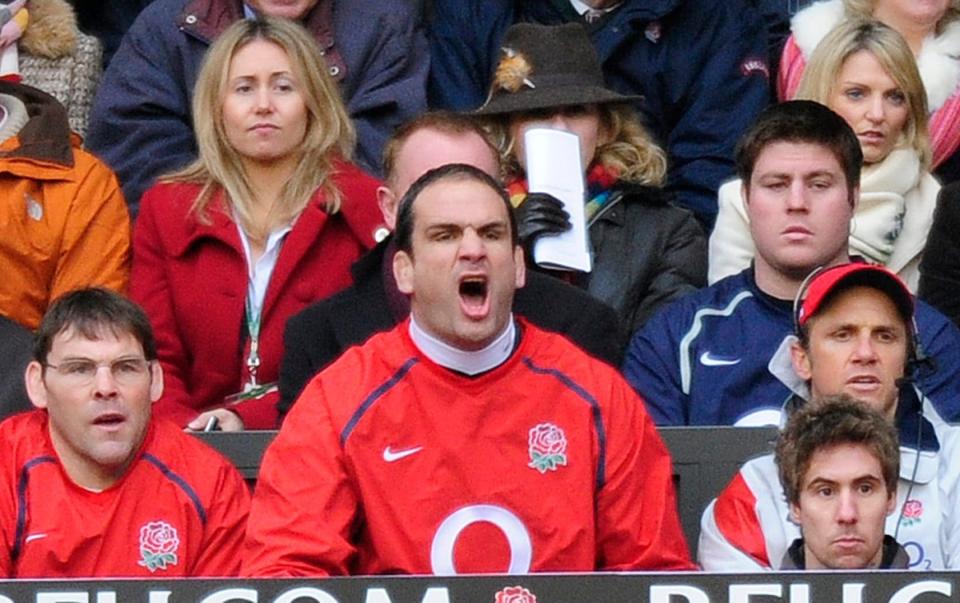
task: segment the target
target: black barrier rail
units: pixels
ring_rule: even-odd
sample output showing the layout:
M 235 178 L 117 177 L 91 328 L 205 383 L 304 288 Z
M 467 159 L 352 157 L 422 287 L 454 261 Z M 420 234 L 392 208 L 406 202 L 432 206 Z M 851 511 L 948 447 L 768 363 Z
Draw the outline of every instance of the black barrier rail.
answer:
M 659 430 L 672 455 L 674 467 L 674 478 L 677 490 L 679 512 L 688 541 L 695 554 L 701 512 L 729 481 L 744 461 L 771 451 L 776 432 L 774 428 L 696 427 L 666 427 Z M 247 479 L 255 480 L 263 453 L 275 435 L 276 431 L 249 431 L 230 433 L 203 433 L 197 435 L 229 458 Z
M 777 601 L 796 603 L 937 603 L 956 601 L 960 593 L 960 574 L 952 572 L 875 572 L 775 573 L 747 575 L 676 573 L 654 574 L 548 574 L 516 576 L 335 578 L 323 580 L 143 580 L 17 582 L 0 580 L 0 603 L 647 603 L 769 603 Z

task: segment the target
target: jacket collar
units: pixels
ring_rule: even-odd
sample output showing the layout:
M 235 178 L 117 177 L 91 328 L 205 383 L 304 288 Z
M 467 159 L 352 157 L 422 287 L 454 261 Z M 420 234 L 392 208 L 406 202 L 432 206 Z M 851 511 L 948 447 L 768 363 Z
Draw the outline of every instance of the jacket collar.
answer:
M 244 17 L 244 9 L 243 2 L 236 0 L 189 0 L 177 18 L 177 25 L 180 30 L 209 44 L 221 34 L 234 22 Z M 346 66 L 338 51 L 334 47 L 333 0 L 319 0 L 303 22 L 304 27 L 312 33 L 320 46 L 325 59 L 330 68 L 331 77 L 340 82 L 346 75 Z
M 882 546 L 882 555 L 880 563 L 877 569 L 908 569 L 909 555 L 903 547 L 890 535 L 884 535 Z M 786 552 L 779 568 L 781 570 L 806 570 L 804 543 L 802 537 L 794 540 Z
M 362 256 L 351 265 L 351 273 L 354 283 L 358 283 L 363 282 L 371 278 L 375 278 L 381 272 L 386 252 L 393 238 L 392 233 L 376 244 L 376 246 L 367 253 Z
M 244 252 L 236 224 L 227 207 L 221 190 L 215 193 L 207 209 L 207 222 L 201 222 L 193 216 L 189 217 L 185 225 L 185 235 L 173 243 L 172 250 L 174 257 L 184 256 L 196 245 L 205 240 L 215 240 L 233 249 L 243 258 Z M 298 253 L 298 257 L 307 251 L 309 245 L 319 234 L 323 225 L 329 216 L 323 206 L 324 196 L 321 191 L 317 191 L 294 222 L 295 227 L 288 236 L 284 246 L 288 248 L 297 241 L 307 238 L 310 240 L 294 246 L 303 253 Z M 285 249 L 284 254 L 286 264 L 286 255 L 290 253 L 290 249 Z
M 899 436 L 901 455 L 901 478 L 918 483 L 927 483 L 936 476 L 937 457 L 940 449 L 940 444 L 934 424 L 924 413 L 936 413 L 928 400 L 919 393 L 915 386 L 902 386 L 894 421 Z M 783 407 L 783 422 L 795 410 L 807 402 L 809 395 L 809 386 L 793 373 L 794 379 L 788 386 L 793 390 Z M 784 341 L 789 341 L 792 335 Z M 914 468 L 915 462 L 919 464 Z
M 352 190 L 353 177 L 359 170 L 346 162 L 337 161 L 331 176 L 339 190 L 344 201 L 337 215 L 342 217 L 353 234 L 361 243 L 364 248 L 370 249 L 377 245 L 373 235 L 377 229 L 370 226 L 378 222 L 379 210 L 375 204 L 354 203 L 350 200 L 359 198 L 358 194 Z M 191 217 L 185 225 L 185 236 L 172 245 L 173 256 L 180 256 L 187 252 L 197 241 L 207 238 L 215 239 L 232 247 L 242 254 L 243 249 L 233 220 L 223 198 L 223 190 L 214 193 L 214 198 L 208 206 L 209 223 L 204 224 Z M 317 234 L 329 215 L 324 208 L 325 196 L 322 190 L 318 189 L 296 220 L 298 224 L 307 217 L 301 228 L 312 226 L 316 228 Z M 191 187 L 191 194 L 195 195 L 200 189 Z
M 626 0 L 615 14 L 619 13 L 623 22 L 641 20 L 646 21 L 660 19 L 676 10 L 680 4 L 682 0 Z M 611 19 L 618 19 L 615 15 Z
M 243 17 L 243 7 L 242 2 L 235 0 L 191 0 L 184 7 L 177 19 L 178 28 L 182 31 L 209 43 L 221 34 L 229 25 Z
M 639 20 L 649 21 L 662 18 L 677 9 L 682 0 L 627 0 L 611 14 L 610 20 L 624 23 Z M 524 13 L 538 22 L 548 23 L 552 21 L 544 11 L 558 12 L 558 5 L 562 2 L 569 4 L 569 0 L 554 0 L 554 2 L 531 2 L 527 0 L 517 2 L 521 7 Z
M 26 104 L 29 120 L 17 135 L 7 140 L 0 148 L 0 157 L 10 160 L 25 159 L 31 162 L 29 177 L 34 178 L 45 178 L 43 170 L 37 173 L 37 162 L 53 167 L 53 173 L 47 177 L 63 177 L 63 168 L 72 168 L 74 164 L 73 153 L 74 142 L 78 142 L 71 133 L 65 109 L 53 97 L 42 91 L 28 86 L 4 81 L 0 81 L 0 93 L 17 97 Z
M 294 222 L 292 230 L 286 235 L 282 251 L 275 266 L 262 308 L 262 316 L 267 316 L 281 292 L 288 290 L 287 283 L 292 276 L 294 267 L 300 265 L 303 259 L 316 245 L 317 239 L 322 235 L 325 223 L 330 217 L 323 207 L 324 195 L 318 191 Z M 236 224 L 227 210 L 223 200 L 222 192 L 218 192 L 208 207 L 208 223 L 202 223 L 192 216 L 187 219 L 184 236 L 172 243 L 171 249 L 174 257 L 184 256 L 196 246 L 205 241 L 213 241 L 230 248 L 242 266 L 247 267 L 246 257 Z
M 242 255 L 243 249 L 236 227 L 223 199 L 223 190 L 214 192 L 214 196 L 207 208 L 207 222 L 201 222 L 191 212 L 187 217 L 184 223 L 184 235 L 173 242 L 171 249 L 173 257 L 180 257 L 186 254 L 194 245 L 203 240 L 212 239 L 228 245 Z M 195 195 L 200 191 L 199 187 L 190 187 L 191 194 Z

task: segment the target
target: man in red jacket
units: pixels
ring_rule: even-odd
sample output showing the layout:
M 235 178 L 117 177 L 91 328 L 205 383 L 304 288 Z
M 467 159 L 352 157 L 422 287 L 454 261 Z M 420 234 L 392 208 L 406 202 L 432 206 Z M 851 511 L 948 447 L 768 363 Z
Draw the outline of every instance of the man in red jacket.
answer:
M 27 392 L 37 410 L 9 418 L 0 425 L 0 439 L 6 448 L 0 464 L 0 578 L 122 577 L 155 578 L 236 575 L 249 500 L 246 484 L 227 460 L 170 422 L 151 418 L 151 405 L 162 394 L 163 380 L 149 323 L 141 308 L 117 294 L 103 289 L 83 289 L 66 294 L 53 304 L 40 324 L 32 360 L 26 371 Z
M 454 164 L 431 170 L 416 181 L 399 203 L 393 270 L 400 290 L 411 297 L 411 316 L 389 331 L 375 335 L 362 346 L 352 348 L 308 384 L 264 458 L 248 525 L 243 574 L 260 576 L 572 571 L 692 568 L 676 509 L 670 458 L 640 400 L 615 369 L 591 357 L 559 335 L 549 333 L 511 314 L 513 292 L 525 282 L 523 256 L 506 193 L 491 177 L 473 166 Z

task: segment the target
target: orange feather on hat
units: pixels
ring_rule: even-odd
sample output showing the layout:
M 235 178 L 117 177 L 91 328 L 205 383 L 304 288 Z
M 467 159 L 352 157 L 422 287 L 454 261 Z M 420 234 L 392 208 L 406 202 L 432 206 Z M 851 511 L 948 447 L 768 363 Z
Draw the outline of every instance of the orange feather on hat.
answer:
M 508 48 L 504 48 L 504 56 L 498 65 L 494 77 L 494 86 L 510 92 L 516 92 L 524 85 L 534 88 L 536 87 L 528 78 L 532 70 L 532 67 L 523 55 Z

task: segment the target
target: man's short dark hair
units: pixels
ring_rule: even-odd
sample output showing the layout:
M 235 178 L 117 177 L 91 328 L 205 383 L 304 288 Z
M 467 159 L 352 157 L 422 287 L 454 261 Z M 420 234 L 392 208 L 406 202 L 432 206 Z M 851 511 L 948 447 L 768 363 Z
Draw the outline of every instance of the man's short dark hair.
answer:
M 426 172 L 412 184 L 399 203 L 396 223 L 395 238 L 398 249 L 412 255 L 412 239 L 415 217 L 414 202 L 427 187 L 442 181 L 474 181 L 484 184 L 497 193 L 506 208 L 509 224 L 511 240 L 514 245 L 519 245 L 517 230 L 516 219 L 506 191 L 494 178 L 478 168 L 465 164 L 448 164 Z
M 736 173 L 748 191 L 755 164 L 760 155 L 767 146 L 780 142 L 815 144 L 824 147 L 834 155 L 846 176 L 849 201 L 854 203 L 853 191 L 859 184 L 863 156 L 859 141 L 849 125 L 837 114 L 825 106 L 812 101 L 794 100 L 771 106 L 764 110 L 740 140 L 735 151 Z
M 55 337 L 71 329 L 92 340 L 100 340 L 106 332 L 116 337 L 128 334 L 134 337 L 140 344 L 147 360 L 155 360 L 157 356 L 155 340 L 148 318 L 142 309 L 135 303 L 115 292 L 102 288 L 85 288 L 66 293 L 53 302 L 42 319 L 36 335 L 32 357 L 41 364 L 45 364 Z
M 414 134 L 422 130 L 434 130 L 451 136 L 473 134 L 479 136 L 488 146 L 492 157 L 499 162 L 499 154 L 489 134 L 482 126 L 478 119 L 470 115 L 457 113 L 446 110 L 436 110 L 426 112 L 402 124 L 394 130 L 384 147 L 382 159 L 383 174 L 388 183 L 395 175 L 396 165 L 402 146 Z
M 813 456 L 819 450 L 843 444 L 859 445 L 867 448 L 880 464 L 887 492 L 891 494 L 896 492 L 900 461 L 900 456 L 897 431 L 893 424 L 866 403 L 858 401 L 845 394 L 812 401 L 793 412 L 777 442 L 775 454 L 775 460 L 787 502 L 795 505 L 799 504 L 800 493 Z

